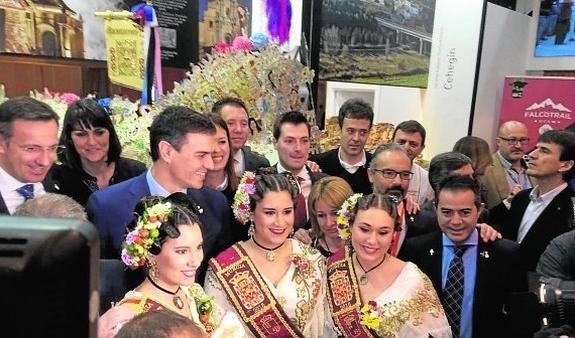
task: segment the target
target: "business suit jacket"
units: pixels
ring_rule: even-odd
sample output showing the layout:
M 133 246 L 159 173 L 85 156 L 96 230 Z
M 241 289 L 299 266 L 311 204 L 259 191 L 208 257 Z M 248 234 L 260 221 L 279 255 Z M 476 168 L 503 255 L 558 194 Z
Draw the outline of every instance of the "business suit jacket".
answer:
M 324 173 L 333 176 L 337 176 L 342 178 L 349 183 L 355 193 L 359 193 L 368 194 L 372 193 L 372 185 L 369 180 L 367 170 L 372 157 L 372 153 L 365 152 L 366 158 L 366 163 L 353 174 L 349 173 L 341 164 L 338 156 L 339 148 L 336 148 L 320 154 L 311 155 L 310 159 L 318 164 Z
M 508 240 L 499 240 L 488 243 L 479 240 L 477 251 L 477 265 L 474 298 L 472 321 L 473 337 L 503 337 L 510 333 L 510 321 L 503 311 L 505 306 L 506 311 L 510 310 L 508 306 L 512 301 L 512 295 L 517 292 L 523 292 L 527 291 L 526 276 L 519 264 L 519 249 L 518 244 Z M 443 304 L 442 275 L 442 261 L 443 247 L 441 230 L 428 234 L 408 239 L 404 245 L 401 259 L 415 263 L 431 280 Z
M 96 227 L 100 235 L 101 253 L 101 258 L 118 258 L 121 250 L 121 244 L 124 238 L 126 225 L 132 221 L 134 208 L 142 197 L 151 195 L 146 178 L 146 172 L 133 178 L 93 193 L 90 197 L 86 207 L 89 219 Z M 206 261 L 224 249 L 230 244 L 228 239 L 229 215 L 229 206 L 224 195 L 217 191 L 207 187 L 200 189 L 188 189 L 187 193 L 204 211 L 199 216 L 203 226 L 204 255 Z
M 510 191 L 505 171 L 497 154 L 496 153 L 492 155 L 492 165 L 486 168 L 484 175 L 481 175 L 477 177 L 479 183 L 484 187 L 486 191 L 484 196 L 486 208 L 490 209 L 496 206 L 509 195 Z M 532 186 L 534 182 L 530 179 Z
M 574 221 L 572 197 L 574 194 L 573 190 L 568 186 L 559 193 L 541 213 L 537 218 L 533 225 L 527 233 L 520 245 L 522 262 L 527 271 L 535 271 L 539 258 L 551 240 L 560 235 L 572 229 L 573 229 Z M 518 231 L 525 211 L 530 201 L 529 195 L 532 189 L 527 189 L 518 193 L 513 199 L 509 211 L 502 203 L 490 211 L 490 224 L 494 224 L 505 238 L 515 241 L 517 241 Z
M 243 152 L 244 164 L 245 171 L 250 171 L 255 172 L 259 168 L 265 167 L 269 167 L 270 165 L 269 161 L 263 156 L 250 150 L 248 146 L 244 146 L 241 150 Z

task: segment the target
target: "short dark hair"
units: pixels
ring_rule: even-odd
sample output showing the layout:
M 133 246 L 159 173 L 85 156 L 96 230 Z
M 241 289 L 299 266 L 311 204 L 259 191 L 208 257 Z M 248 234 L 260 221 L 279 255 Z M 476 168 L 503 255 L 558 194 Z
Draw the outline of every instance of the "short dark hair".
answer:
M 95 101 L 89 98 L 85 98 L 77 101 L 70 105 L 67 110 L 64 118 L 62 132 L 60 136 L 59 144 L 64 147 L 63 151 L 59 154 L 59 160 L 64 164 L 74 169 L 82 169 L 80 156 L 73 143 L 71 135 L 73 130 L 79 126 L 84 127 L 105 128 L 109 133 L 109 147 L 107 157 L 107 163 L 117 162 L 120 157 L 122 149 L 117 133 L 108 112 Z
M 289 111 L 279 115 L 276 119 L 273 126 L 273 137 L 277 140 L 279 139 L 281 132 L 281 126 L 286 123 L 290 123 L 295 125 L 304 124 L 306 125 L 308 131 L 308 135 L 312 135 L 310 133 L 311 128 L 309 122 L 303 113 L 296 111 Z
M 354 119 L 365 119 L 370 121 L 370 127 L 372 126 L 374 117 L 374 113 L 372 107 L 366 102 L 357 98 L 353 98 L 348 100 L 343 103 L 339 110 L 338 119 L 339 125 L 341 129 L 343 125 L 343 121 L 345 118 Z
M 208 117 L 202 114 L 183 106 L 168 106 L 158 115 L 154 119 L 150 127 L 150 143 L 151 157 L 154 162 L 159 159 L 159 142 L 165 141 L 172 145 L 179 152 L 187 133 L 197 133 L 201 134 L 214 135 L 216 131 L 215 127 Z
M 377 147 L 373 154 L 372 158 L 369 164 L 369 168 L 371 169 L 375 169 L 377 165 L 378 158 L 381 153 L 388 152 L 397 152 L 402 153 L 407 157 L 409 157 L 406 151 L 400 145 L 396 143 L 390 142 L 391 143 L 386 143 L 381 145 Z
M 481 198 L 480 187 L 476 180 L 467 176 L 455 174 L 452 174 L 442 179 L 437 188 L 435 192 L 435 200 L 436 206 L 439 202 L 439 198 L 440 192 L 445 190 L 452 191 L 471 190 L 474 194 L 474 203 L 478 210 L 481 206 Z
M 0 105 L 0 134 L 5 140 L 9 140 L 12 136 L 12 123 L 18 119 L 30 121 L 47 121 L 54 120 L 58 126 L 59 124 L 59 117 L 50 106 L 45 103 L 26 96 L 22 96 L 9 99 L 1 104 Z
M 255 190 L 253 194 L 250 194 L 250 211 L 254 212 L 257 203 L 263 199 L 268 192 L 278 192 L 285 191 L 289 193 L 294 203 L 299 192 L 295 182 L 290 181 L 289 173 L 284 173 L 280 174 L 261 174 L 256 176 L 255 183 Z M 296 178 L 291 177 L 292 180 Z
M 115 336 L 118 338 L 168 338 L 177 333 L 185 333 L 190 334 L 186 337 L 201 337 L 205 336 L 201 328 L 190 319 L 168 309 L 162 309 L 162 310 L 142 312 L 123 325 Z
M 182 192 L 176 192 L 166 197 L 156 196 L 145 196 L 140 199 L 134 208 L 132 221 L 126 227 L 126 236 L 138 226 L 138 221 L 142 218 L 147 217 L 146 210 L 152 206 L 169 202 L 171 203 L 172 208 L 166 220 L 161 221 L 161 225 L 158 228 L 159 233 L 147 251 L 157 256 L 161 251 L 162 247 L 168 238 L 178 238 L 181 234 L 177 227 L 184 225 L 192 225 L 196 224 L 200 229 L 203 237 L 203 225 L 199 217 L 201 209 L 188 195 Z
M 571 180 L 575 174 L 575 135 L 573 132 L 565 130 L 550 130 L 545 132 L 539 136 L 538 142 L 547 143 L 552 143 L 561 146 L 560 161 L 574 161 L 572 168 L 563 174 L 563 179 L 566 183 Z
M 249 118 L 249 115 L 248 110 L 245 104 L 241 99 L 234 97 L 225 97 L 215 102 L 212 108 L 212 113 L 219 114 L 221 114 L 222 109 L 226 106 L 232 106 L 240 108 L 243 108 Z
M 446 177 L 450 175 L 453 171 L 457 170 L 467 165 L 472 165 L 472 160 L 467 156 L 461 153 L 452 151 L 453 152 L 447 152 L 441 153 L 433 157 L 430 162 L 428 170 L 428 176 L 429 182 L 433 190 L 436 191 L 440 182 Z
M 401 123 L 397 125 L 394 131 L 392 136 L 392 140 L 394 140 L 396 135 L 397 131 L 400 130 L 403 132 L 411 134 L 414 133 L 419 133 L 422 139 L 422 146 L 425 145 L 426 135 L 426 131 L 424 127 L 417 121 L 413 120 L 409 120 L 407 121 L 401 122 Z

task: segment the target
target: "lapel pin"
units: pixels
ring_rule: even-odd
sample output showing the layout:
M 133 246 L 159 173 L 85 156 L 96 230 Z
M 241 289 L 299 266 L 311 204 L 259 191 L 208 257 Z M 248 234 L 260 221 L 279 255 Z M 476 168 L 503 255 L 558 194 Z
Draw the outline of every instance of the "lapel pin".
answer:
M 434 250 L 432 249 L 431 250 L 430 248 L 429 253 L 432 257 L 434 254 Z
M 481 253 L 480 251 L 480 256 L 487 259 L 490 257 L 489 254 L 489 252 L 487 251 L 482 251 Z
M 409 216 L 411 217 L 409 218 L 411 222 L 414 222 L 414 217 L 413 216 Z

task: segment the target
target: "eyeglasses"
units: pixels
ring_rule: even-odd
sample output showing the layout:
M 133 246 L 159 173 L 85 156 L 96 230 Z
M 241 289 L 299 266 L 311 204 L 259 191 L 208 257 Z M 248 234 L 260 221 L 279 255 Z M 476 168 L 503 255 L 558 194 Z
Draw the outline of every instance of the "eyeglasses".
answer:
M 499 136 L 498 138 L 508 143 L 508 145 L 512 145 L 511 146 L 516 144 L 519 143 L 522 145 L 527 145 L 530 140 L 529 138 L 506 138 Z
M 46 151 L 49 153 L 54 154 L 58 154 L 62 152 L 65 148 L 64 146 L 60 145 L 47 147 L 43 147 L 38 145 L 18 145 L 18 147 L 24 151 L 26 153 L 32 155 L 38 155 Z
M 380 172 L 384 178 L 391 179 L 395 179 L 398 174 L 402 180 L 409 180 L 413 177 L 413 173 L 409 171 L 403 171 L 399 172 L 392 169 L 372 169 L 373 171 Z

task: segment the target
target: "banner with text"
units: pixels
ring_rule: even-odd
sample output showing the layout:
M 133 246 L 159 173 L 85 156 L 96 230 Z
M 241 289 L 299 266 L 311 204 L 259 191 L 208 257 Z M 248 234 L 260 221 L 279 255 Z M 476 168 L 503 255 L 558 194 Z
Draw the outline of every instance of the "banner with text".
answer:
M 506 121 L 515 120 L 525 123 L 529 132 L 530 142 L 527 149 L 534 147 L 539 136 L 545 131 L 555 129 L 562 129 L 570 125 L 573 121 L 573 111 L 575 111 L 575 78 L 559 77 L 525 77 L 507 76 L 505 79 L 499 119 L 499 124 Z

